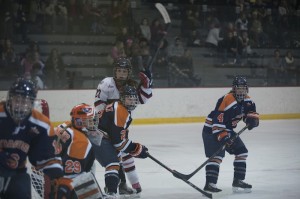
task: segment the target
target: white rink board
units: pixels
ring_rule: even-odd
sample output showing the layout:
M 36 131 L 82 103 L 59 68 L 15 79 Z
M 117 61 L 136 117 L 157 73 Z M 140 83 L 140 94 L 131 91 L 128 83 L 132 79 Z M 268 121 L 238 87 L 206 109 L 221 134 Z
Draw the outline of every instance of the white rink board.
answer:
M 172 89 L 153 89 L 153 96 L 146 105 L 140 105 L 133 113 L 133 117 L 137 119 L 150 118 L 171 118 L 194 117 L 205 117 L 214 107 L 217 99 L 229 92 L 230 88 L 176 88 Z M 258 112 L 262 115 L 267 114 L 283 114 L 300 113 L 300 108 L 299 104 L 300 98 L 300 87 L 273 87 L 269 88 L 265 87 L 253 88 L 250 87 L 250 95 L 256 104 Z M 93 104 L 94 100 L 95 90 L 41 90 L 38 94 L 38 98 L 47 100 L 50 108 L 50 117 L 52 122 L 69 120 L 69 112 L 75 105 L 83 102 Z M 0 91 L 0 97 L 5 98 L 6 96 L 6 91 Z

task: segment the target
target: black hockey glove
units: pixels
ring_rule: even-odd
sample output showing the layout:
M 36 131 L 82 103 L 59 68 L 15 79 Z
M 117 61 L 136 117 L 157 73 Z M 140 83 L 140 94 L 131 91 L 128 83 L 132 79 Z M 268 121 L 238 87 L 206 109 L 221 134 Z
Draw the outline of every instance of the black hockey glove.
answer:
M 251 112 L 249 113 L 248 113 L 246 117 L 245 122 L 248 127 L 248 130 L 252 130 L 255 127 L 259 126 L 259 114 L 255 112 Z
M 139 77 L 141 81 L 142 86 L 145 88 L 151 88 L 152 86 L 153 81 L 151 71 L 150 73 L 149 69 L 145 69 L 144 71 L 140 71 L 139 73 Z
M 217 135 L 217 140 L 223 144 L 221 145 L 225 145 L 226 143 L 226 147 L 230 147 L 233 143 L 232 139 L 230 139 L 230 137 L 228 133 L 229 132 L 224 131 L 220 133 Z
M 130 153 L 133 157 L 140 158 L 144 159 L 148 157 L 148 148 L 143 145 L 142 145 L 138 143 L 136 143 L 136 147 L 134 151 L 135 152 Z

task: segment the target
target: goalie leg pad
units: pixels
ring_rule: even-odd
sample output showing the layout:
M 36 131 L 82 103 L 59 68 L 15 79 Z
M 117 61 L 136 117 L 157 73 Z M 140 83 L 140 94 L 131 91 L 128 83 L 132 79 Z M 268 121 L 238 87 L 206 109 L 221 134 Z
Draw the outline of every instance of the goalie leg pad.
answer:
M 78 198 L 84 199 L 101 198 L 103 197 L 102 193 L 98 184 L 96 181 L 96 180 L 93 175 L 89 172 L 90 173 L 83 173 L 74 178 L 72 183 L 71 184 L 74 188 L 74 190 Z

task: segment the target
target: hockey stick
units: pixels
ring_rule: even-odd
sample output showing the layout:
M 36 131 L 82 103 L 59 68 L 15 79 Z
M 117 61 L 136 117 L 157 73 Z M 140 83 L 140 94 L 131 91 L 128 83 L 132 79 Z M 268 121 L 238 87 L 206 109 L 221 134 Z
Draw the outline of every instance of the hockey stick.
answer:
M 180 173 L 175 170 L 173 171 L 173 175 L 178 178 L 184 180 L 188 180 L 193 176 L 200 170 L 212 159 L 216 156 L 222 151 L 226 148 L 226 143 L 225 143 L 210 157 L 196 169 L 196 170 L 189 174 L 188 175 Z M 239 132 L 234 135 L 231 139 L 234 142 L 240 135 L 241 134 L 248 128 L 247 124 L 246 126 L 242 128 Z
M 162 16 L 167 27 L 165 31 L 168 32 L 169 28 L 170 28 L 171 20 L 167 11 L 165 7 L 160 3 L 156 3 L 155 6 L 158 10 Z M 160 40 L 158 44 L 158 46 L 153 57 L 150 62 L 148 66 L 149 71 L 151 72 L 152 70 L 152 66 L 157 57 L 158 54 L 161 47 L 161 45 L 164 40 L 166 36 L 166 34 L 164 34 L 162 38 Z
M 200 192 L 204 195 L 209 198 L 212 198 L 212 194 L 210 193 L 208 193 L 199 188 L 195 185 L 187 180 L 183 178 L 179 178 L 189 185 L 195 189 Z M 176 170 L 173 170 L 168 167 L 162 163 L 158 160 L 148 153 L 148 157 L 154 161 L 158 164 L 163 167 L 170 172 L 175 176 L 174 171 Z

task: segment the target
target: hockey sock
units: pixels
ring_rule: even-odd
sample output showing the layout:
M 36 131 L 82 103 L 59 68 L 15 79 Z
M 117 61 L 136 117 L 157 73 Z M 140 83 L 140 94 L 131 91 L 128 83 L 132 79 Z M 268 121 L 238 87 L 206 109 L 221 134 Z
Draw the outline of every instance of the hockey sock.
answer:
M 249 153 L 244 153 L 242 154 L 236 155 L 235 158 L 233 165 L 234 165 L 234 178 L 237 179 L 243 180 L 245 179 L 246 171 L 246 161 L 248 154 Z
M 216 156 L 216 157 L 209 161 L 206 166 L 206 182 L 208 182 L 216 184 L 218 180 L 219 172 L 219 168 L 222 161 L 222 157 L 218 156 Z
M 126 173 L 127 177 L 131 184 L 132 185 L 139 183 L 139 179 L 135 168 L 134 158 L 131 156 L 126 156 L 124 157 L 123 158 L 123 162 L 122 164 Z

